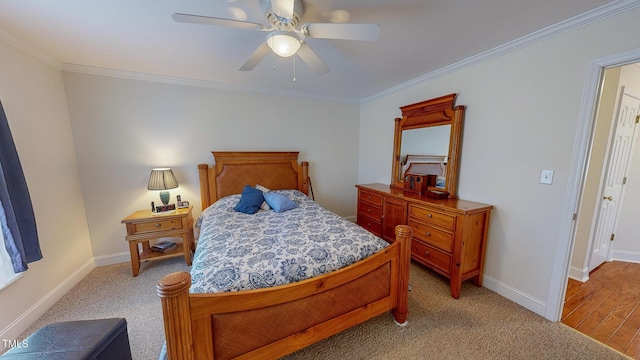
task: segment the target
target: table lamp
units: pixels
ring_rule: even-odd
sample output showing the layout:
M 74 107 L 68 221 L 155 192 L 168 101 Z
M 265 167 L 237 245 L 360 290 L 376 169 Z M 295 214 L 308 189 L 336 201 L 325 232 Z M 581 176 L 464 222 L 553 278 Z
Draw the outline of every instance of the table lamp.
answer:
M 169 168 L 154 168 L 151 172 L 148 184 L 148 190 L 160 190 L 160 198 L 163 204 L 164 205 L 168 205 L 170 197 L 169 191 L 166 190 L 170 189 L 177 188 L 178 184 L 176 179 L 171 169 Z

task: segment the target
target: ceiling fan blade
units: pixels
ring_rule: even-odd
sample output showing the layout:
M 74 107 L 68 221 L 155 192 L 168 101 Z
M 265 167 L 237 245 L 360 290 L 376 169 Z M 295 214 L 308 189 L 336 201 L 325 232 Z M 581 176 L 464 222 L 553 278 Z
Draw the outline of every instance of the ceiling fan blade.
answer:
M 271 8 L 274 13 L 279 16 L 284 18 L 289 19 L 293 18 L 294 12 L 294 0 L 270 0 L 271 4 Z
M 262 24 L 255 23 L 235 20 L 229 19 L 195 15 L 179 13 L 174 13 L 172 16 L 173 20 L 177 22 L 191 23 L 209 25 L 229 27 L 244 29 L 255 30 L 264 30 L 265 28 Z
M 319 57 L 307 44 L 303 42 L 300 48 L 296 54 L 313 70 L 319 75 L 325 75 L 329 70 L 328 66 L 322 61 Z
M 243 71 L 250 71 L 254 69 L 256 65 L 262 61 L 271 51 L 269 47 L 265 41 L 264 43 L 259 46 L 238 70 Z
M 349 40 L 372 41 L 378 40 L 380 32 L 380 26 L 376 24 L 337 23 L 311 23 L 302 25 L 302 30 L 305 35 L 312 38 L 335 39 Z

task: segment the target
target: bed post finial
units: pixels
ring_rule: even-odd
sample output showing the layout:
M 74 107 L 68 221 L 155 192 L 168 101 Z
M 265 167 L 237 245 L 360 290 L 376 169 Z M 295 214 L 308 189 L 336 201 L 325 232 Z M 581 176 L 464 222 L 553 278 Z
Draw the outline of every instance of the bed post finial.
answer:
M 187 360 L 194 359 L 193 345 L 193 338 L 190 319 L 191 319 L 189 303 L 189 288 L 191 284 L 191 277 L 189 273 L 183 272 L 176 272 L 165 276 L 157 283 L 157 294 L 162 299 L 162 304 L 167 353 L 168 359 Z
M 411 251 L 411 244 L 412 230 L 410 226 L 404 225 L 398 225 L 395 227 L 396 241 L 400 243 L 400 256 L 398 276 L 398 300 L 397 307 L 392 312 L 394 319 L 398 325 L 404 326 L 407 324 L 408 310 L 408 293 L 410 265 Z

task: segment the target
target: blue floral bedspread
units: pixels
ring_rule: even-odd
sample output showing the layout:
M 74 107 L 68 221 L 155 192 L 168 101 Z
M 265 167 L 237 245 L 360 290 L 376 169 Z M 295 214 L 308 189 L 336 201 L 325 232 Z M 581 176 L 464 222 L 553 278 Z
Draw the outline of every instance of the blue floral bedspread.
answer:
M 382 250 L 387 246 L 387 242 L 377 237 L 355 224 L 325 209 L 298 190 L 277 190 L 299 204 L 297 208 L 279 213 L 272 210 L 261 210 L 257 213 L 250 215 L 234 211 L 233 207 L 238 203 L 241 195 L 233 195 L 220 199 L 203 212 L 201 229 L 191 272 L 192 280 L 191 293 L 211 293 L 246 290 L 276 286 L 299 281 L 340 269 Z

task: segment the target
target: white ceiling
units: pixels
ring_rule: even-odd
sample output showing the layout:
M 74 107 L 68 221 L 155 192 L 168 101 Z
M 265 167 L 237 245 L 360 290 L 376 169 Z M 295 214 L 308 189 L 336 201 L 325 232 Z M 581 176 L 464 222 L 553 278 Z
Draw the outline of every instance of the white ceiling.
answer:
M 295 61 L 295 83 L 293 58 L 282 59 L 271 54 L 251 72 L 237 70 L 251 54 L 267 37 L 265 32 L 174 22 L 170 16 L 176 12 L 244 20 L 267 24 L 258 0 L 0 0 L 0 38 L 49 57 L 67 69 L 123 72 L 199 81 L 218 87 L 237 89 L 247 88 L 273 92 L 359 101 L 538 31 L 559 23 L 573 24 L 619 8 L 630 0 L 310 0 L 306 0 L 306 10 L 301 22 L 328 22 L 332 10 L 345 10 L 350 16 L 349 23 L 377 23 L 382 28 L 378 42 L 316 39 L 306 39 L 308 43 L 330 68 L 330 72 L 319 77 L 300 60 Z

